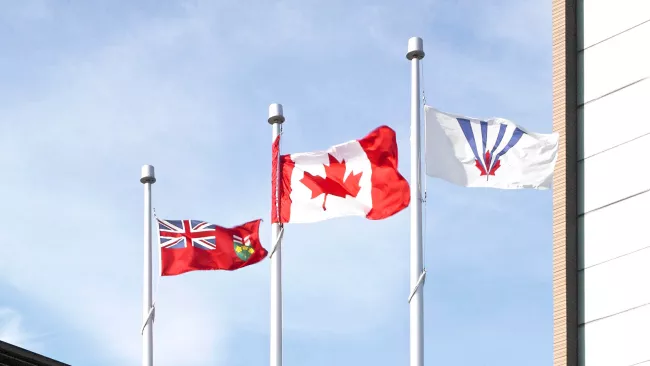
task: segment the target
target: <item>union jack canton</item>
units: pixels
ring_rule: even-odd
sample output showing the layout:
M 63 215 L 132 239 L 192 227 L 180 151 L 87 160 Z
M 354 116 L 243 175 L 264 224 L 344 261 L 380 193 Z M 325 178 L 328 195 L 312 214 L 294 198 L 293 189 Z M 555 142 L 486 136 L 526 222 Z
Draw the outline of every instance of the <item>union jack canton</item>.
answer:
M 216 247 L 216 232 L 217 226 L 203 221 L 195 220 L 164 220 L 158 219 L 160 244 L 160 248 L 177 249 L 187 248 L 189 245 L 206 250 L 214 250 Z

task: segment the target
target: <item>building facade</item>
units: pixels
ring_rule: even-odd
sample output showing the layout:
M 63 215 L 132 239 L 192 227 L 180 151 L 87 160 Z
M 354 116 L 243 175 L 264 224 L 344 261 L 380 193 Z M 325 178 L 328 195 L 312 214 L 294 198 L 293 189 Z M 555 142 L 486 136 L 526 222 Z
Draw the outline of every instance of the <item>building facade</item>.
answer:
M 560 133 L 560 147 L 554 179 L 553 206 L 553 230 L 554 366 L 650 366 L 650 167 L 645 158 L 650 149 L 650 0 L 552 0 L 553 44 L 553 130 Z
M 16 346 L 2 341 L 0 341 L 0 366 L 70 366 L 70 365 L 57 361 L 41 355 Z

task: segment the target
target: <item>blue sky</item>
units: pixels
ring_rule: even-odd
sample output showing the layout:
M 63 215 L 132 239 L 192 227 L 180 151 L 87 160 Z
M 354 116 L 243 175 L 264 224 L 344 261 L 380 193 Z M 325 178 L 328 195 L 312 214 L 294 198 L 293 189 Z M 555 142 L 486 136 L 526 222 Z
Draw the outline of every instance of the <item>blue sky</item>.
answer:
M 139 178 L 141 164 L 155 165 L 158 181 L 153 188 L 153 204 L 160 217 L 201 219 L 228 226 L 263 217 L 262 242 L 269 249 L 271 128 L 266 121 L 269 103 L 283 103 L 286 117 L 284 152 L 319 150 L 364 135 L 382 123 L 395 128 L 400 146 L 400 170 L 408 177 L 410 64 L 405 58 L 408 37 L 422 36 L 425 47 L 423 83 L 428 103 L 448 112 L 484 117 L 503 116 L 539 133 L 551 132 L 551 2 L 524 0 L 313 1 L 309 0 L 161 1 L 0 0 L 0 127 L 0 229 L 4 236 L 0 249 L 0 338 L 75 365 L 139 365 L 141 352 L 142 220 L 142 188 Z M 429 178 L 426 210 L 425 365 L 548 365 L 552 359 L 551 192 L 465 189 Z M 350 218 L 287 227 L 283 246 L 284 284 L 284 359 L 286 365 L 408 365 L 408 322 L 409 210 L 381 222 Z M 154 340 L 156 365 L 267 365 L 269 348 L 269 260 L 236 272 L 197 272 L 159 280 Z

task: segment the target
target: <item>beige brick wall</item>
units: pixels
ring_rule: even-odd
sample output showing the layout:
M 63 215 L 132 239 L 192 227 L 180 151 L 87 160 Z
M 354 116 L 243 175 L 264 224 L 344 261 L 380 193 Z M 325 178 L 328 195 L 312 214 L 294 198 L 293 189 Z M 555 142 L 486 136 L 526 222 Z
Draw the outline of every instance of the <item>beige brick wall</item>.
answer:
M 552 42 L 553 72 L 553 130 L 560 134 L 560 144 L 553 185 L 553 262 L 554 366 L 577 366 L 578 354 L 577 291 L 577 169 L 577 73 L 576 14 L 575 10 L 576 0 L 552 0 Z

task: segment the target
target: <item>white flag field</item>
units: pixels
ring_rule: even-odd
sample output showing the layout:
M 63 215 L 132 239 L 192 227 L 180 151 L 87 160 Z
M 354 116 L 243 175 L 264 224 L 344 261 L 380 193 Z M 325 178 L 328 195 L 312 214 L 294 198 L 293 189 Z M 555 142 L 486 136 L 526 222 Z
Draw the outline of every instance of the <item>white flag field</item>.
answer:
M 484 187 L 504 189 L 551 189 L 554 168 L 557 158 L 559 137 L 558 133 L 542 134 L 528 131 L 511 121 L 501 118 L 480 119 L 442 112 L 425 104 L 425 158 L 426 174 L 460 186 L 471 187 Z

